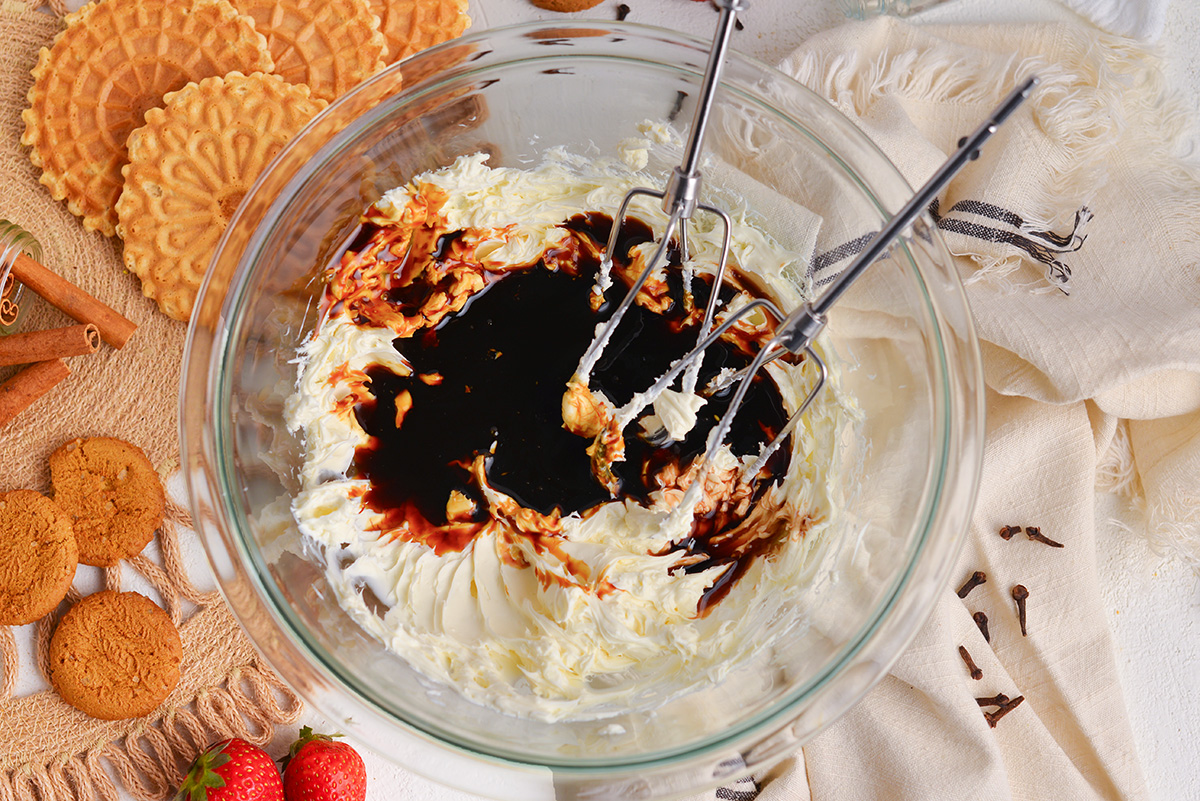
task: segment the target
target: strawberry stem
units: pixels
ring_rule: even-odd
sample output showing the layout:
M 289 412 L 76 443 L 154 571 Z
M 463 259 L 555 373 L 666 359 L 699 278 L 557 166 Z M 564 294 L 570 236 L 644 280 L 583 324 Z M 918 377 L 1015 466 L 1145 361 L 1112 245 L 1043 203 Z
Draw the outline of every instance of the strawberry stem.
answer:
M 331 742 L 335 739 L 344 736 L 339 733 L 330 734 L 316 733 L 311 727 L 306 725 L 300 729 L 298 738 L 290 747 L 288 753 L 279 759 L 281 770 L 286 770 L 287 766 L 303 747 L 313 742 Z
M 196 758 L 180 786 L 176 801 L 207 801 L 208 790 L 226 786 L 225 781 L 215 770 L 229 762 L 231 757 L 224 752 L 227 742 L 222 742 L 208 749 Z

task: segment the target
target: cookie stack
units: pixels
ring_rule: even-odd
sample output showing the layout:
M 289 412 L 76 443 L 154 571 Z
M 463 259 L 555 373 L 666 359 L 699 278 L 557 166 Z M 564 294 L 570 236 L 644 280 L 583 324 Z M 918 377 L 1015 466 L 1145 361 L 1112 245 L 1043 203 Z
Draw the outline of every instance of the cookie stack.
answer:
M 142 280 L 144 293 L 175 319 L 188 320 L 198 289 L 230 216 L 263 169 L 288 140 L 328 103 L 393 61 L 461 34 L 469 23 L 464 0 L 96 0 L 65 19 L 66 27 L 40 55 L 29 94 L 22 143 L 31 147 L 30 160 L 43 171 L 40 181 L 92 230 L 125 239 L 124 264 Z
M 103 437 L 68 441 L 50 456 L 53 499 L 28 489 L 0 493 L 0 625 L 15 626 L 30 624 L 53 612 L 68 595 L 78 563 L 107 568 L 141 553 L 163 521 L 165 494 L 160 480 L 142 450 L 126 442 Z M 104 720 L 137 717 L 153 711 L 169 694 L 179 680 L 183 654 L 180 636 L 169 615 L 151 600 L 135 592 L 105 591 L 83 598 L 68 611 L 53 633 L 49 648 L 50 681 L 64 700 L 87 714 Z

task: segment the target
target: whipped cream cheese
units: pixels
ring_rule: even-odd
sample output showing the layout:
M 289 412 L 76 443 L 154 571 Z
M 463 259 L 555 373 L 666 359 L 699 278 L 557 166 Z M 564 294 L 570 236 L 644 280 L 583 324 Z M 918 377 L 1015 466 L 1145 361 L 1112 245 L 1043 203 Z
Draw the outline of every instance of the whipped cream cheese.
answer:
M 286 410 L 289 427 L 303 436 L 304 462 L 292 512 L 302 534 L 323 548 L 327 578 L 341 605 L 358 624 L 424 674 L 451 685 L 468 699 L 513 714 L 549 720 L 599 718 L 655 704 L 719 679 L 766 646 L 797 618 L 812 550 L 836 523 L 842 497 L 835 450 L 854 418 L 853 404 L 838 392 L 836 372 L 789 440 L 786 469 L 753 494 L 736 476 L 757 454 L 736 454 L 729 443 L 717 450 L 697 514 L 728 523 L 720 532 L 712 522 L 705 550 L 692 542 L 707 522 L 671 521 L 670 511 L 695 473 L 693 464 L 668 465 L 655 474 L 650 491 L 605 499 L 581 509 L 533 509 L 499 486 L 490 469 L 508 448 L 503 430 L 458 465 L 466 489 L 450 491 L 438 520 L 379 502 L 378 476 L 362 465 L 381 439 L 363 426 L 383 414 L 400 432 L 424 402 L 418 389 L 453 384 L 449 369 L 428 369 L 429 340 L 443 335 L 445 321 L 471 318 L 484 300 L 518 273 L 569 270 L 568 261 L 596 245 L 564 222 L 576 215 L 614 212 L 628 188 L 657 183 L 637 170 L 645 155 L 629 146 L 624 161 L 586 160 L 558 152 L 536 169 L 491 168 L 480 153 L 390 191 L 363 216 L 384 244 L 372 262 L 350 252 L 331 273 L 319 325 L 299 350 L 299 382 Z M 789 309 L 801 299 L 797 288 L 782 276 L 801 261 L 748 221 L 744 210 L 733 209 L 735 222 L 730 260 L 735 269 Z M 668 392 L 640 424 L 681 438 L 710 412 L 710 402 L 693 394 Z M 766 368 L 786 415 L 799 406 L 811 387 L 815 370 L 778 361 Z M 689 231 L 689 264 L 697 277 L 714 274 L 722 233 L 704 214 Z M 666 217 L 653 202 L 635 203 L 630 213 L 660 232 Z M 769 333 L 769 321 L 760 316 L 730 330 L 745 338 Z M 653 242 L 632 243 L 627 256 L 635 271 L 653 250 Z M 376 397 L 387 380 L 406 385 L 384 409 Z M 438 269 L 409 276 L 417 253 Z M 504 393 L 504 389 L 466 385 L 463 391 Z M 580 459 L 589 440 L 578 437 Z

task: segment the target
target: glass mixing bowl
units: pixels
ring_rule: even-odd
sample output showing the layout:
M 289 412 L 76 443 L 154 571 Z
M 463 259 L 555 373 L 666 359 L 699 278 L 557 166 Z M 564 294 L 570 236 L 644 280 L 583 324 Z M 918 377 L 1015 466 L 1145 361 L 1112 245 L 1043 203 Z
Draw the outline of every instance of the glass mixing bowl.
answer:
M 304 548 L 288 511 L 303 450 L 283 422 L 284 402 L 296 384 L 296 348 L 313 328 L 319 271 L 348 243 L 361 212 L 385 191 L 463 154 L 487 151 L 493 166 L 532 166 L 556 145 L 582 155 L 609 155 L 645 121 L 669 122 L 686 136 L 709 44 L 664 29 L 586 20 L 484 31 L 430 50 L 379 75 L 331 106 L 289 145 L 249 192 L 227 229 L 192 317 L 181 402 L 183 457 L 194 517 L 222 589 L 236 615 L 269 663 L 314 708 L 354 740 L 427 777 L 467 791 L 503 799 L 667 798 L 721 784 L 780 760 L 848 709 L 880 679 L 912 637 L 942 590 L 969 520 L 981 462 L 981 377 L 972 323 L 952 262 L 928 219 L 877 263 L 838 304 L 822 344 L 840 371 L 840 385 L 862 411 L 859 427 L 828 458 L 840 460 L 854 479 L 840 528 L 828 537 L 806 576 L 805 608 L 782 639 L 740 666 L 725 681 L 654 707 L 595 721 L 549 723 L 513 717 L 467 702 L 450 689 L 420 675 L 353 624 L 329 591 L 316 554 Z M 767 66 L 735 53 L 729 60 L 706 144 L 706 198 L 717 205 L 745 204 L 767 232 L 796 247 L 799 221 L 807 225 L 803 269 L 790 271 L 790 280 L 819 289 L 912 190 L 878 149 L 829 103 Z M 664 180 L 677 151 L 651 149 L 649 170 Z

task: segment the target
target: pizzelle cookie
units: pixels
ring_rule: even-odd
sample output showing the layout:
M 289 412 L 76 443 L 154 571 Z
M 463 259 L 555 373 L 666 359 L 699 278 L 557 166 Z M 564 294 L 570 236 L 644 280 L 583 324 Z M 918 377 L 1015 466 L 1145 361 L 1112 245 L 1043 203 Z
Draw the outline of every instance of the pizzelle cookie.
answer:
M 129 136 L 129 164 L 124 168 L 125 188 L 117 204 L 118 230 L 125 241 L 123 258 L 127 267 L 142 280 L 144 294 L 155 299 L 162 311 L 175 319 L 188 320 L 210 260 L 232 214 L 265 166 L 314 115 L 328 104 L 311 96 L 308 86 L 292 84 L 275 75 L 235 73 L 205 80 L 166 96 L 163 108 L 148 111 L 145 125 Z
M 265 35 L 275 64 L 273 72 L 290 82 L 309 86 L 315 97 L 332 101 L 385 66 L 383 59 L 385 42 L 379 30 L 378 20 L 365 0 L 232 0 L 239 11 L 252 17 L 258 30 Z
M 32 490 L 18 490 L 0 494 L 0 625 L 19 626 L 34 622 L 53 610 L 64 598 L 71 585 L 77 567 L 77 549 L 70 518 L 51 500 Z
M 371 9 L 379 17 L 381 29 L 387 43 L 386 62 L 391 64 L 422 50 L 461 35 L 471 23 L 467 10 L 467 0 L 370 0 Z
M 179 680 L 183 653 L 180 635 L 167 614 L 149 599 L 135 592 L 117 592 L 105 590 L 86 597 L 68 611 L 56 628 L 49 645 L 50 681 L 65 701 L 92 717 L 108 720 L 140 717 L 150 713 L 168 696 Z
M 165 495 L 161 481 L 141 449 L 118 439 L 98 437 L 71 440 L 58 448 L 49 459 L 55 502 L 73 521 L 79 561 L 84 564 L 103 567 L 115 565 L 119 560 L 137 555 L 148 543 L 163 520 Z
M 163 96 L 193 81 L 233 71 L 269 71 L 274 67 L 262 34 L 255 30 L 252 19 L 239 15 L 227 0 L 120 0 L 116 2 L 93 2 L 65 18 L 66 27 L 48 48 L 41 49 L 28 99 L 30 107 L 21 114 L 26 126 L 21 143 L 31 146 L 30 159 L 44 171 L 40 179 L 58 201 L 65 199 L 71 212 L 81 217 L 86 228 L 113 235 L 116 221 L 114 206 L 122 188 L 121 172 L 128 133 L 142 124 L 146 110 L 161 105 Z

